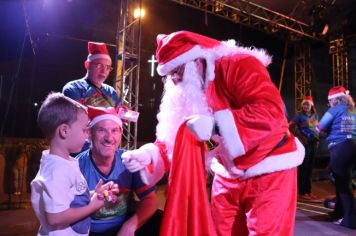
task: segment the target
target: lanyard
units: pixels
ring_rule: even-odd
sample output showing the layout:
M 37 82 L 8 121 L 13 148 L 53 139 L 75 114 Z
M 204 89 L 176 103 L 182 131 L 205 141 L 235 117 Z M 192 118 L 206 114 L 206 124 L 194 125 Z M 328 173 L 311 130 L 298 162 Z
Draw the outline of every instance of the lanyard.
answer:
M 95 88 L 95 89 L 108 103 L 111 107 L 115 107 L 110 101 L 110 100 L 107 95 L 102 92 L 104 91 L 100 91 L 102 90 L 96 86 L 88 79 L 86 79 L 87 83 L 91 86 Z

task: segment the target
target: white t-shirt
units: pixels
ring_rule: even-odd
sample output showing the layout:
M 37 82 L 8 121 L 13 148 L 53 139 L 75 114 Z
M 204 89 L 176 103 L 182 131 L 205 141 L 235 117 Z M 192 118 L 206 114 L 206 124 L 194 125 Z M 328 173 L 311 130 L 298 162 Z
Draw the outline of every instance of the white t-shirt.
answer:
M 80 171 L 78 161 L 71 157 L 68 160 L 58 156 L 49 154 L 48 150 L 43 151 L 39 170 L 35 178 L 31 183 L 31 200 L 34 211 L 41 224 L 38 235 L 48 235 L 52 236 L 57 235 L 69 236 L 76 235 L 88 235 L 90 227 L 90 218 L 88 217 L 65 228 L 59 229 L 55 229 L 48 224 L 45 216 L 45 212 L 52 213 L 58 213 L 71 208 L 86 206 L 90 200 L 90 196 L 87 183 Z

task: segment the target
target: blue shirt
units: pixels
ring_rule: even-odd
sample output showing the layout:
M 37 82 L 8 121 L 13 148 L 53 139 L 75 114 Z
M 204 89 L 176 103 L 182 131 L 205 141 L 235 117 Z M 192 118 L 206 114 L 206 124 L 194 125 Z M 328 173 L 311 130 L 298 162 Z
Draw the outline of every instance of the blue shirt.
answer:
M 302 134 L 306 137 L 307 137 L 308 141 L 313 141 L 318 137 L 318 133 L 316 131 L 316 127 L 318 124 L 318 116 L 317 114 L 307 115 L 307 114 L 303 112 L 293 117 L 292 122 L 293 122 L 297 125 L 300 132 Z
M 128 211 L 128 207 L 131 200 L 131 193 L 133 190 L 140 199 L 144 197 L 156 189 L 154 187 L 145 185 L 141 180 L 139 172 L 131 173 L 125 167 L 122 162 L 121 157 L 123 150 L 116 150 L 115 157 L 110 173 L 107 175 L 103 174 L 96 166 L 91 156 L 90 149 L 78 154 L 76 158 L 79 160 L 79 167 L 88 184 L 89 190 L 94 190 L 99 180 L 102 179 L 105 183 L 111 181 L 119 185 L 118 201 L 116 203 L 106 202 L 104 207 L 100 209 L 91 216 L 91 232 L 101 233 L 115 228 L 119 229 L 125 221 Z
M 117 95 L 115 89 L 111 86 L 103 83 L 101 88 L 97 88 L 92 84 L 86 78 L 82 78 L 82 79 L 71 81 L 66 84 L 63 88 L 63 94 L 68 97 L 73 99 L 84 105 L 89 105 L 97 107 L 99 106 L 104 107 L 115 107 L 121 103 L 121 101 Z
M 320 121 L 318 127 L 319 130 L 324 131 L 328 131 L 329 133 L 327 137 L 327 141 L 329 142 L 329 148 L 336 144 L 344 141 L 350 139 L 356 140 L 356 109 L 350 110 L 346 104 L 340 104 L 333 107 L 329 108 Z

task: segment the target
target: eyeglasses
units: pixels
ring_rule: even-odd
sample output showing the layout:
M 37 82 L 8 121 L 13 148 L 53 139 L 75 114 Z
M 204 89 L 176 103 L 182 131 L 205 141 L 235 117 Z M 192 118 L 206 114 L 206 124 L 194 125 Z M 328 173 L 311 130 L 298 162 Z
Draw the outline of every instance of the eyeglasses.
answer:
M 110 66 L 112 65 L 107 65 L 100 63 L 92 63 L 93 66 L 97 69 L 104 69 L 104 67 L 106 71 L 107 70 L 112 71 L 113 69 L 114 68 Z
M 182 65 L 176 68 L 168 74 L 173 75 L 183 76 L 185 67 L 185 65 Z

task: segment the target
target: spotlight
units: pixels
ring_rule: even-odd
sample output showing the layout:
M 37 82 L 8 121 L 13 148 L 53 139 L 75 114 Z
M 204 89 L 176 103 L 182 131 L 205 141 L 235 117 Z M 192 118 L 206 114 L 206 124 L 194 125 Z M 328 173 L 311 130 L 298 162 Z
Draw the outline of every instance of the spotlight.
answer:
M 140 17 L 141 18 L 143 18 L 145 14 L 145 10 L 144 9 L 136 8 L 134 11 L 134 18 L 136 18 L 136 19 Z

